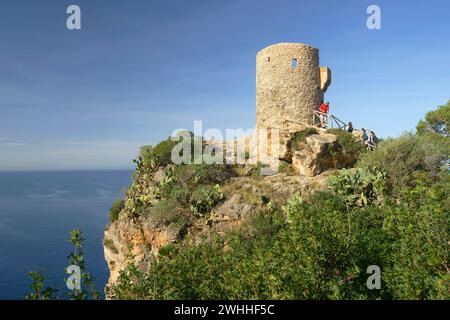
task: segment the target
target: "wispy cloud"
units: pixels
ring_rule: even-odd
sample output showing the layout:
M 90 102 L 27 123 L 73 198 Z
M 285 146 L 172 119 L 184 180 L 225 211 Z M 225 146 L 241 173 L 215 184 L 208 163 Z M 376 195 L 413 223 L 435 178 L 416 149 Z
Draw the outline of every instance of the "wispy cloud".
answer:
M 104 148 L 123 146 L 129 145 L 131 144 L 129 143 L 134 144 L 137 142 L 130 142 L 129 140 L 111 139 L 106 139 L 102 140 L 62 140 L 48 141 L 43 143 L 50 144 L 55 144 L 69 146 L 84 146 Z
M 6 147 L 15 146 L 22 146 L 26 144 L 21 142 L 8 141 L 8 139 L 4 137 L 0 137 L 0 147 L 2 146 Z
M 86 140 L 84 141 L 51 141 L 47 142 L 48 148 L 45 154 L 52 156 L 75 156 L 87 159 L 90 157 L 103 157 L 110 155 L 124 154 L 129 156 L 137 153 L 139 149 L 144 143 L 125 140 Z
M 25 145 L 24 143 L 8 142 L 0 142 L 0 146 L 21 146 Z

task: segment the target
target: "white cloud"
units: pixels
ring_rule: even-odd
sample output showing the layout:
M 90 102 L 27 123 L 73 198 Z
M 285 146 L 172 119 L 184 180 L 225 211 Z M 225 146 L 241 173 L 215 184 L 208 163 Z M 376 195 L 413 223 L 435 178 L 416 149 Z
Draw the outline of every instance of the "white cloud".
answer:
M 7 142 L 0 142 L 0 146 L 22 146 L 26 144 L 23 143 Z
M 0 147 L 3 146 L 7 147 L 14 146 L 21 146 L 25 145 L 24 143 L 16 142 L 12 142 L 8 141 L 8 139 L 4 137 L 0 137 Z

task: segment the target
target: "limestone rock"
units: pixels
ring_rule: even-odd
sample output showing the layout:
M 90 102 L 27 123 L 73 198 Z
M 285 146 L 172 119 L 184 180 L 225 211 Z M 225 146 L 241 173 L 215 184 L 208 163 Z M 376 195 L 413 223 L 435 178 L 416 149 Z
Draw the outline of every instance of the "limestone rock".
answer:
M 160 167 L 153 176 L 153 180 L 155 183 L 159 183 L 160 181 L 164 179 L 166 170 L 168 170 L 164 167 Z
M 337 140 L 337 136 L 332 134 L 322 133 L 320 134 L 316 134 L 306 137 L 306 143 L 303 143 L 300 150 L 294 152 L 292 159 L 292 163 L 301 175 L 312 177 L 317 175 L 327 170 L 341 167 L 345 164 L 340 163 L 340 159 L 344 159 L 344 155 L 342 153 L 342 149 Z
M 234 220 L 239 219 L 244 216 L 247 216 L 252 209 L 251 205 L 245 203 L 241 195 L 237 194 L 233 194 L 232 196 L 221 205 L 214 210 L 211 215 L 213 221 Z
M 113 284 L 118 278 L 121 270 L 125 269 L 127 265 L 131 262 L 138 267 L 141 271 L 145 271 L 150 260 L 158 256 L 159 249 L 164 246 L 177 240 L 184 231 L 184 226 L 180 225 L 170 224 L 166 226 L 160 226 L 147 217 L 143 217 L 135 221 L 125 217 L 114 222 L 104 231 L 104 255 L 110 271 L 109 285 Z
M 363 135 L 364 134 L 362 130 L 360 130 L 355 129 L 352 133 L 356 140 L 357 141 L 361 142 L 362 143 L 364 142 Z

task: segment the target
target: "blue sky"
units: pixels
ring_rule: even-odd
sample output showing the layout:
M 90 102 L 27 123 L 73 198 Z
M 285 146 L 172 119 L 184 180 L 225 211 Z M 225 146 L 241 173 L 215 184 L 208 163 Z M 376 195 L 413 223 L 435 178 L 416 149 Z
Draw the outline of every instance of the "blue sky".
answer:
M 331 102 L 332 113 L 358 127 L 374 128 L 379 136 L 396 136 L 407 130 L 412 130 L 424 113 L 450 100 L 450 49 L 449 32 L 450 4 L 449 0 L 407 1 L 321 0 L 317 1 L 243 0 L 116 1 L 96 0 L 48 0 L 36 1 L 11 0 L 0 3 L 0 170 L 99 169 L 130 168 L 140 145 L 155 143 L 168 136 L 177 128 L 193 129 L 193 120 L 203 120 L 205 128 L 253 128 L 255 121 L 255 54 L 267 45 L 280 42 L 302 42 L 320 49 L 321 65 L 329 66 L 333 73 L 333 80 L 325 98 Z M 66 27 L 66 8 L 71 4 L 80 5 L 82 12 L 82 31 L 69 31 Z M 382 14 L 382 30 L 369 30 L 366 26 L 368 4 L 379 4 Z

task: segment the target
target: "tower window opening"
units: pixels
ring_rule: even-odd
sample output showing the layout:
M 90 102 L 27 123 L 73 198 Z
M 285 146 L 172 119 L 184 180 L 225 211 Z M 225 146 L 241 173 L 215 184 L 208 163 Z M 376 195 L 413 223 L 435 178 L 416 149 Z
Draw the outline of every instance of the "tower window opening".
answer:
M 270 62 L 270 57 L 269 58 L 268 56 L 267 61 Z
M 292 69 L 296 69 L 298 65 L 298 62 L 296 58 L 293 58 L 292 61 L 291 65 Z

